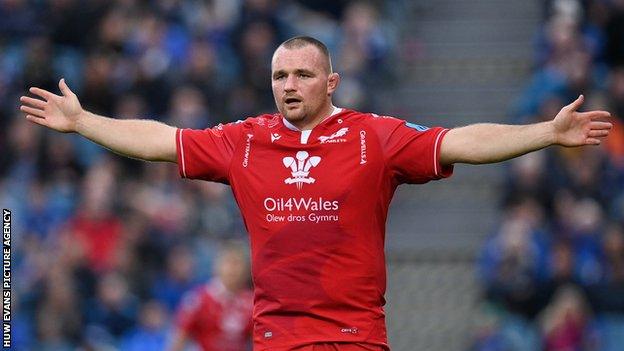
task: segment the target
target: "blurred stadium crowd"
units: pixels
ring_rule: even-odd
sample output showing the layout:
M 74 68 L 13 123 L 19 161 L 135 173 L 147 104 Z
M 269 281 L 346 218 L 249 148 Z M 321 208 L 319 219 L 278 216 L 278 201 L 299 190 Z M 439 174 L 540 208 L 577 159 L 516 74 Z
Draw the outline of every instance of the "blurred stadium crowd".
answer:
M 615 126 L 609 138 L 602 146 L 573 149 L 551 148 L 519 158 L 509 163 L 503 202 L 503 218 L 494 235 L 487 240 L 479 258 L 479 273 L 488 303 L 487 321 L 476 337 L 473 350 L 621 350 L 624 344 L 624 56 L 624 1 L 546 1 L 546 17 L 535 41 L 535 68 L 529 83 L 512 111 L 513 122 L 526 123 L 552 119 L 559 109 L 582 93 L 586 96 L 585 108 L 611 111 Z
M 13 211 L 13 343 L 15 350 L 55 350 L 89 349 L 163 350 L 172 329 L 172 316 L 183 294 L 209 279 L 220 242 L 246 238 L 240 215 L 226 185 L 179 180 L 176 165 L 144 163 L 119 157 L 75 135 L 60 135 L 29 124 L 18 110 L 18 97 L 35 85 L 58 93 L 57 80 L 64 76 L 89 111 L 119 118 L 151 118 L 180 127 L 203 128 L 274 110 L 270 81 L 270 58 L 275 47 L 286 38 L 303 33 L 317 37 L 327 43 L 334 56 L 334 65 L 341 73 L 344 87 L 337 98 L 340 106 L 374 109 L 374 94 L 388 72 L 394 44 L 392 25 L 381 25 L 384 5 L 345 1 L 201 0 L 54 0 L 0 0 L 0 203 Z
M 0 205 L 13 210 L 13 289 L 13 339 L 16 350 L 122 349 L 126 350 L 163 349 L 171 332 L 174 312 L 183 294 L 212 277 L 213 262 L 222 241 L 245 238 L 245 231 L 227 187 L 214 183 L 181 181 L 174 165 L 145 163 L 121 158 L 77 136 L 50 133 L 28 123 L 17 109 L 17 98 L 33 85 L 55 91 L 59 77 L 64 77 L 90 111 L 120 118 L 152 118 L 181 127 L 202 128 L 274 110 L 270 87 L 270 58 L 273 48 L 283 40 L 300 33 L 316 36 L 328 45 L 343 80 L 335 104 L 374 112 L 379 104 L 376 92 L 392 83 L 392 66 L 397 46 L 395 28 L 382 15 L 392 11 L 388 2 L 376 1 L 375 6 L 349 1 L 210 0 L 117 0 L 3 0 L 0 6 Z M 480 254 L 478 265 L 488 305 L 486 322 L 475 337 L 472 350 L 616 350 L 611 342 L 624 339 L 624 120 L 624 1 L 620 0 L 545 1 L 546 16 L 535 43 L 535 71 L 512 113 L 512 123 L 526 123 L 550 119 L 564 104 L 585 93 L 586 108 L 611 110 L 616 128 L 604 146 L 579 149 L 553 148 L 510 161 L 503 202 L 503 220 Z

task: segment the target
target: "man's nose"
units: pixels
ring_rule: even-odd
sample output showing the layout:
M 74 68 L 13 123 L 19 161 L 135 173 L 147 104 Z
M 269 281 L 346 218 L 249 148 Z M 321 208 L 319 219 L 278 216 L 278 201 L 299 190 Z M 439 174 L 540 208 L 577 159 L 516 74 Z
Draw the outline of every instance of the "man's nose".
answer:
M 284 86 L 284 90 L 287 91 L 295 91 L 297 90 L 297 86 L 296 77 L 295 75 L 288 75 Z

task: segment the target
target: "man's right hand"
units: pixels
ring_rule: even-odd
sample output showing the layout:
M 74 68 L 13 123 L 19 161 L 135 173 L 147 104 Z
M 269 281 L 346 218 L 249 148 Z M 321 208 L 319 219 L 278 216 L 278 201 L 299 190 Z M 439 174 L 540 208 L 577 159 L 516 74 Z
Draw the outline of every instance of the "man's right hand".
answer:
M 43 100 L 26 96 L 20 98 L 21 103 L 20 110 L 26 113 L 26 118 L 30 121 L 64 133 L 77 131 L 78 122 L 84 111 L 81 106 L 77 97 L 68 87 L 64 79 L 59 80 L 59 87 L 63 95 L 59 96 L 43 89 L 33 87 L 28 90 L 32 93 L 44 99 Z
M 44 100 L 23 96 L 19 99 L 22 103 L 20 110 L 25 113 L 28 120 L 60 132 L 75 132 L 121 155 L 144 160 L 177 162 L 176 147 L 176 128 L 167 125 L 159 122 L 145 119 L 115 119 L 97 115 L 83 109 L 77 97 L 69 88 L 62 78 L 59 83 L 62 96 L 57 95 L 42 89 L 33 87 L 29 91 Z

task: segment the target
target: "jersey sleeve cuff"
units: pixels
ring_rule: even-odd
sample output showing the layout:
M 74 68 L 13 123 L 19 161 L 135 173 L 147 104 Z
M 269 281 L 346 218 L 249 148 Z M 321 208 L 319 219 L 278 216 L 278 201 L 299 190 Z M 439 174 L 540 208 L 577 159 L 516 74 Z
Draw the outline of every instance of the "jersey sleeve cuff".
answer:
M 176 131 L 176 144 L 177 160 L 179 175 L 183 178 L 187 178 L 186 162 L 184 150 L 183 137 L 183 129 L 178 128 Z
M 434 165 L 434 171 L 436 179 L 446 178 L 451 176 L 453 174 L 454 166 L 452 165 L 448 165 L 443 167 L 440 163 L 440 152 L 442 141 L 447 133 L 449 132 L 449 129 L 443 129 L 436 135 L 436 139 L 434 145 L 434 155 L 433 159 Z

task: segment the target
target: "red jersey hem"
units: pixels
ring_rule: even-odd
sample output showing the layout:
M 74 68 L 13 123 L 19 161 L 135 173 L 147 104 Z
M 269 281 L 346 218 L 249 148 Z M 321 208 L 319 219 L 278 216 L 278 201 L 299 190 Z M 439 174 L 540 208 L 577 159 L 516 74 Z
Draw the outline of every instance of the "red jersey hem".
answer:
M 385 350 L 388 351 L 390 350 L 389 345 L 385 342 L 381 341 L 375 342 L 376 341 L 358 340 L 323 340 L 313 339 L 305 340 L 305 339 L 296 343 L 288 343 L 266 346 L 258 348 L 254 344 L 254 351 L 286 351 L 320 343 L 343 343 L 362 344 L 381 347 Z

